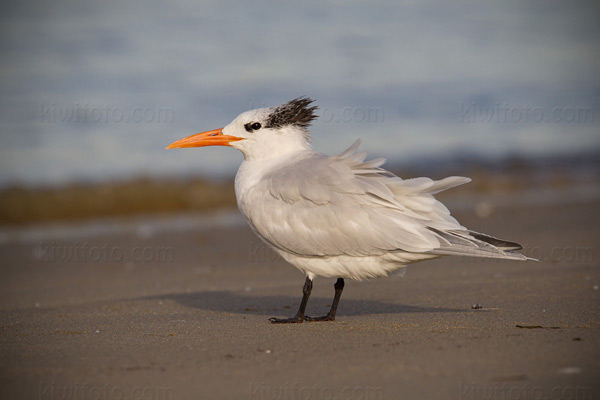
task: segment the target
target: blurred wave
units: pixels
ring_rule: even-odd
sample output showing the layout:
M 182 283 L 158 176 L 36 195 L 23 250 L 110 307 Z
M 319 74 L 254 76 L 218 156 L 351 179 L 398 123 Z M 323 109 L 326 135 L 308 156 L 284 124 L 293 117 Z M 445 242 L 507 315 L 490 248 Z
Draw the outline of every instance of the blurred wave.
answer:
M 600 149 L 600 27 L 597 23 L 600 7 L 597 2 L 536 1 L 527 3 L 494 1 L 441 3 L 432 1 L 320 2 L 284 3 L 272 0 L 256 3 L 181 0 L 169 2 L 108 1 L 79 3 L 63 0 L 48 2 L 35 1 L 5 3 L 0 18 L 0 139 L 0 185 L 46 186 L 147 176 L 152 178 L 205 176 L 220 178 L 231 177 L 242 157 L 230 149 L 164 151 L 165 145 L 183 136 L 225 125 L 241 112 L 251 108 L 276 105 L 303 94 L 318 99 L 321 116 L 313 130 L 315 148 L 330 154 L 341 151 L 360 136 L 373 156 L 383 156 L 396 163 L 468 154 L 491 159 L 579 154 Z

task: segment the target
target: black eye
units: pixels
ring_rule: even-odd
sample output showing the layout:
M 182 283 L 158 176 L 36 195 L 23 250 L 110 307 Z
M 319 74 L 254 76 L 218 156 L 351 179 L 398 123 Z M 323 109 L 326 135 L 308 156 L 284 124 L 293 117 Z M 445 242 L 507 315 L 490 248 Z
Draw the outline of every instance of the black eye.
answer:
M 246 131 L 250 132 L 258 130 L 263 126 L 258 122 L 253 122 L 255 123 L 246 123 L 244 126 L 246 130 Z

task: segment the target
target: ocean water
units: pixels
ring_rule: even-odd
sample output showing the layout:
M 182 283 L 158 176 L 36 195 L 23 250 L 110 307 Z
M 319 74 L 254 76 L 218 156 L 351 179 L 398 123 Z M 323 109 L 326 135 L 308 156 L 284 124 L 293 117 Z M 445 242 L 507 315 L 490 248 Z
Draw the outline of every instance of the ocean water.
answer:
M 53 2 L 31 1 L 3 3 L 0 28 L 0 184 L 46 185 L 136 177 L 182 177 L 194 175 L 218 178 L 233 176 L 242 158 L 235 150 L 224 148 L 163 150 L 169 142 L 197 132 L 222 127 L 246 109 L 277 105 L 303 94 L 317 99 L 320 117 L 312 129 L 314 147 L 327 154 L 341 152 L 359 137 L 372 157 L 385 157 L 396 163 L 470 155 L 481 158 L 571 156 L 600 151 L 600 7 L 596 1 L 488 1 L 440 3 L 433 1 L 311 1 L 294 4 L 274 1 L 244 3 L 229 1 L 126 1 L 80 2 L 61 0 Z

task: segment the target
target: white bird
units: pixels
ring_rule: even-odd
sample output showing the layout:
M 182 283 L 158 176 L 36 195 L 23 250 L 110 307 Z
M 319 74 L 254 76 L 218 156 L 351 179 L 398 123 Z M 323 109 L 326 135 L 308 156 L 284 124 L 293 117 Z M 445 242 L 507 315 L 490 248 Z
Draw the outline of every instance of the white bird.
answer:
M 308 127 L 316 117 L 312 99 L 301 97 L 277 107 L 258 109 L 244 112 L 223 128 L 193 135 L 172 143 L 166 149 L 220 145 L 229 146 L 241 151 L 245 157 L 235 177 L 235 190 L 238 206 L 252 230 L 276 252 L 306 275 L 301 304 L 296 315 L 288 319 L 270 318 L 272 323 L 300 323 L 304 321 L 331 321 L 335 319 L 337 307 L 344 285 L 344 278 L 359 280 L 387 275 L 407 264 L 448 255 L 524 260 L 529 259 L 516 251 L 522 249 L 521 245 L 472 231 L 460 225 L 443 204 L 434 198 L 435 193 L 470 182 L 469 178 L 453 176 L 437 181 L 424 177 L 404 180 L 383 168 L 384 158 L 365 161 L 366 152 L 357 152 L 360 141 L 356 141 L 350 148 L 336 156 L 328 156 L 317 152 L 311 147 Z M 334 301 L 328 314 L 317 318 L 305 317 L 305 309 L 315 276 L 336 277 Z

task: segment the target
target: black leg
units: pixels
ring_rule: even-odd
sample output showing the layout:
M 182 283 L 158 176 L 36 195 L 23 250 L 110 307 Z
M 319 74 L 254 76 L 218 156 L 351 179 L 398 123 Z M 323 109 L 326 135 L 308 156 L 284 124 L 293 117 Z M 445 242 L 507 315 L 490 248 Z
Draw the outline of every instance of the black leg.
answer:
M 312 280 L 306 277 L 305 283 L 303 287 L 303 295 L 301 303 L 297 313 L 295 317 L 284 319 L 280 319 L 272 317 L 268 320 L 273 323 L 302 323 L 305 318 L 305 311 L 308 300 L 311 293 L 312 287 Z
M 335 291 L 334 298 L 329 312 L 327 315 L 319 317 L 310 317 L 306 316 L 303 318 L 307 321 L 334 321 L 337 309 L 338 304 L 344 287 L 344 279 L 339 277 L 334 285 Z

